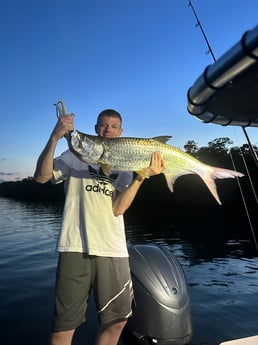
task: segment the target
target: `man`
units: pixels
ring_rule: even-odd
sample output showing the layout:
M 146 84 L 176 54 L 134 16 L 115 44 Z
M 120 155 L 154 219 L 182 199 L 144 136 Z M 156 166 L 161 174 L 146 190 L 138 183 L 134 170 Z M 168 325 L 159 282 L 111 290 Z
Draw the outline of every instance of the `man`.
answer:
M 151 176 L 161 173 L 165 168 L 164 161 L 157 152 L 152 155 L 149 167 L 145 168 L 144 176 L 137 175 L 133 180 L 132 173 L 111 171 L 110 176 L 105 176 L 101 170 L 100 166 L 89 164 L 81 161 L 72 153 L 68 150 L 54 160 L 55 149 L 59 139 L 74 130 L 73 114 L 60 117 L 45 148 L 39 157 L 34 177 L 37 182 L 44 183 L 51 180 L 55 183 L 65 181 L 65 187 L 66 199 L 64 209 L 62 226 L 58 243 L 59 257 L 56 280 L 56 297 L 55 314 L 51 339 L 51 345 L 70 345 L 75 329 L 84 321 L 88 298 L 92 287 L 93 290 L 101 326 L 95 345 L 114 345 L 118 343 L 122 331 L 131 313 L 131 305 L 133 295 L 124 227 L 123 214 L 131 204 L 145 177 Z M 95 130 L 100 137 L 111 138 L 119 137 L 122 133 L 122 119 L 120 114 L 114 110 L 108 109 L 99 114 Z

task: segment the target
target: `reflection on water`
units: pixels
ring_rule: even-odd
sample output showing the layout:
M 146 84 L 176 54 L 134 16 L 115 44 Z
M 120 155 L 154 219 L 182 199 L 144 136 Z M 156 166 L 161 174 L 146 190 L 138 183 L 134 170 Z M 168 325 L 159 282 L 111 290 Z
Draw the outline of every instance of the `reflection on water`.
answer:
M 49 332 L 52 313 L 52 293 L 54 282 L 54 275 L 56 262 L 55 243 L 57 237 L 61 216 L 60 208 L 58 209 L 44 205 L 38 205 L 28 204 L 0 198 L 0 220 L 1 224 L 0 241 L 0 292 L 1 298 L 0 305 L 1 343 L 13 345 L 20 344 L 34 344 L 38 336 L 40 337 L 38 344 L 47 344 L 47 332 Z
M 128 242 L 132 244 L 145 243 L 154 243 L 165 247 L 175 255 L 183 267 L 188 282 L 191 301 L 193 326 L 193 337 L 192 344 L 197 345 L 205 344 L 216 345 L 223 341 L 258 334 L 258 303 L 257 299 L 258 283 L 258 261 L 256 252 L 252 241 L 244 236 L 237 238 L 224 239 L 193 236 L 188 239 L 186 235 L 182 233 L 184 229 L 174 226 L 171 218 L 171 225 L 157 229 L 143 228 L 127 224 L 127 234 Z M 53 306 L 53 292 L 57 255 L 55 247 L 62 216 L 62 209 L 57 205 L 31 204 L 0 198 L 0 295 L 0 323 L 1 327 L 0 338 L 1 344 L 10 345 L 47 345 L 51 325 Z M 90 305 L 87 327 L 82 326 L 74 341 L 74 345 L 87 344 L 92 344 L 97 327 L 96 316 L 91 317 L 94 306 Z M 192 224 L 192 231 L 197 231 Z

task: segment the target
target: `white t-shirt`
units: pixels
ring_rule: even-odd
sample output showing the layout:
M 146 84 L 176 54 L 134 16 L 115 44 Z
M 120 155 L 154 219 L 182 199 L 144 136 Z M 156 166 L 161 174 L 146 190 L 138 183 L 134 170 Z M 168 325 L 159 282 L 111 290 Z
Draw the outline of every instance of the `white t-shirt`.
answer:
M 112 171 L 109 177 L 105 176 L 98 165 L 90 165 L 78 159 L 72 152 L 68 150 L 54 160 L 54 183 L 65 181 L 65 189 L 66 199 L 64 208 L 63 221 L 57 246 L 58 251 L 83 252 L 93 255 L 112 257 L 128 257 L 126 242 L 123 216 L 114 216 L 112 209 L 112 196 L 115 190 L 121 191 L 127 187 L 132 181 L 132 173 Z

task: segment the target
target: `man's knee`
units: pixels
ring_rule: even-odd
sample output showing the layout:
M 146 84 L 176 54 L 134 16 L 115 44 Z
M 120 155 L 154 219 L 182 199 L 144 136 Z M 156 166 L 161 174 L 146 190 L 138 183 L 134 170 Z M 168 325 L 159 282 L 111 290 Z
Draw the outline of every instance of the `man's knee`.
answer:
M 73 333 L 74 335 L 74 330 L 68 330 L 70 331 L 53 332 L 51 336 L 50 343 L 50 345 L 69 345 L 72 343 Z
M 116 321 L 113 322 L 102 326 L 102 330 L 107 332 L 121 334 L 127 322 L 127 319 L 125 319 Z

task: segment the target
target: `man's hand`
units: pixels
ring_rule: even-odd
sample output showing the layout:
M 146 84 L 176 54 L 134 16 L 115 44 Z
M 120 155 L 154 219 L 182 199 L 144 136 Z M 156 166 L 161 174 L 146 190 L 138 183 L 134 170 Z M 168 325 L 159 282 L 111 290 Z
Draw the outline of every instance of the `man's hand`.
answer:
M 163 172 L 165 169 L 166 168 L 164 159 L 161 156 L 159 152 L 154 152 L 151 157 L 151 159 L 149 167 L 145 168 L 140 171 L 137 171 L 138 175 L 139 175 L 143 178 L 148 178 L 152 176 L 157 175 Z
M 68 115 L 60 116 L 56 125 L 53 131 L 51 136 L 56 138 L 58 140 L 67 134 L 73 131 L 74 129 L 74 114 L 72 114 Z
M 147 168 L 142 169 L 141 171 L 137 171 L 137 175 L 134 179 L 132 183 L 120 193 L 116 193 L 116 194 L 113 200 L 113 212 L 115 216 L 122 215 L 129 208 L 133 201 L 137 193 L 145 178 L 149 178 L 151 176 L 157 175 L 161 173 L 165 170 L 165 162 L 161 157 L 159 152 L 154 152 L 151 157 L 150 164 Z

